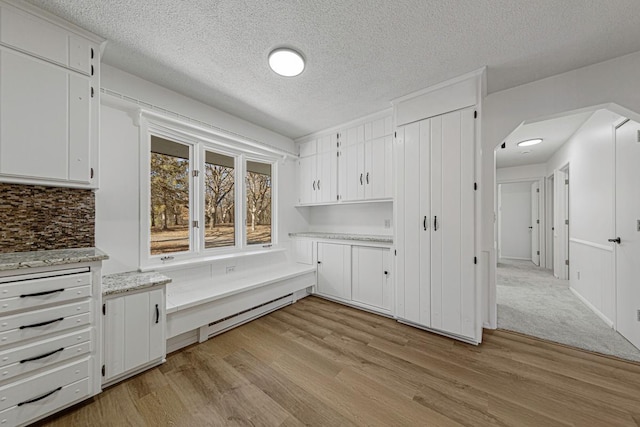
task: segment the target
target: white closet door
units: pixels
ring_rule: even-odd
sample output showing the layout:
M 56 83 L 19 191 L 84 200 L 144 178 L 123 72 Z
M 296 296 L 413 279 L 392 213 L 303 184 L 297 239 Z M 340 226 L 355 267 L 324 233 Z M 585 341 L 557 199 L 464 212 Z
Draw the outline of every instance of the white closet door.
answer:
M 388 138 L 383 137 L 369 142 L 365 150 L 367 156 L 370 160 L 370 165 L 367 166 L 367 198 L 376 199 L 380 199 L 385 197 L 386 181 L 387 172 L 385 154 L 386 156 L 386 147 L 385 142 Z
M 393 197 L 393 192 L 392 188 L 393 182 L 392 166 L 393 160 L 393 138 L 390 134 L 384 138 L 384 155 L 383 153 L 384 161 L 384 192 L 383 196 L 386 198 L 390 198 Z
M 399 286 L 403 286 L 403 293 L 404 319 L 417 323 L 421 323 L 420 308 L 421 303 L 420 286 L 421 262 L 428 263 L 428 259 L 423 261 L 420 256 L 421 238 L 422 234 L 421 227 L 423 219 L 420 208 L 420 167 L 420 123 L 413 123 L 403 127 L 404 151 L 404 166 L 403 170 L 404 186 L 401 190 L 403 194 L 403 208 L 399 212 L 403 217 L 404 233 L 404 243 L 401 256 L 404 261 L 404 276 L 402 282 L 399 281 Z
M 453 334 L 474 337 L 475 333 L 474 222 L 474 163 L 475 153 L 473 108 L 454 112 L 432 119 L 432 211 L 433 217 L 431 282 L 432 296 L 432 326 Z
M 424 120 L 419 123 L 419 160 L 420 164 L 419 175 L 419 211 L 423 222 L 418 224 L 420 273 L 419 274 L 420 312 L 419 321 L 422 325 L 431 326 L 431 276 L 430 272 L 431 258 L 431 215 L 430 211 L 431 207 L 430 199 L 431 187 L 431 166 L 430 162 L 431 150 L 431 120 Z
M 317 170 L 318 182 L 317 184 L 319 196 L 317 202 L 332 202 L 336 201 L 337 183 L 337 161 L 336 150 L 330 150 L 318 155 Z

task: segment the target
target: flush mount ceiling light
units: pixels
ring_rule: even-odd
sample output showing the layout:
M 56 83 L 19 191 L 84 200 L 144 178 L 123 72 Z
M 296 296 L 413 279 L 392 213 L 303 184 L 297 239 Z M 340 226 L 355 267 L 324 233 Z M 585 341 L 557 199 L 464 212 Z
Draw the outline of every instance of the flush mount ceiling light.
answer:
M 522 141 L 517 144 L 520 147 L 524 147 L 529 146 L 536 145 L 542 142 L 544 140 L 540 138 L 536 138 L 538 139 L 533 139 Z
M 289 77 L 297 76 L 303 72 L 305 67 L 305 61 L 302 55 L 298 52 L 290 48 L 276 48 L 269 55 L 269 65 L 274 72 L 282 76 Z

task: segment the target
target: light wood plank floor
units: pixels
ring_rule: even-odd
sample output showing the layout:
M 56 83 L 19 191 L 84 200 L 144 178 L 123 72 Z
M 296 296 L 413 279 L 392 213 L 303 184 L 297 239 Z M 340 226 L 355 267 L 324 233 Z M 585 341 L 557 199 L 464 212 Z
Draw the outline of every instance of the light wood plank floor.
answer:
M 165 364 L 110 388 L 92 400 L 41 424 L 51 426 L 159 426 L 252 425 L 256 426 L 345 425 L 418 426 L 430 425 L 567 426 L 640 426 L 640 364 L 616 360 L 503 331 L 485 333 L 483 344 L 477 348 L 400 324 L 395 321 L 313 297 L 308 298 L 198 345 L 194 345 L 169 355 Z

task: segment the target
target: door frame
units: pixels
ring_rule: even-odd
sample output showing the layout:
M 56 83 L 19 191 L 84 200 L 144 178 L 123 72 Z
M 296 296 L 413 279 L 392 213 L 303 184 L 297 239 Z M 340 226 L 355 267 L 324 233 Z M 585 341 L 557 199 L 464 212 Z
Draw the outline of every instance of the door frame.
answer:
M 546 207 L 545 177 L 535 177 L 531 178 L 497 180 L 496 187 L 497 200 L 501 199 L 500 190 L 500 186 L 503 184 L 520 183 L 538 183 L 540 191 L 539 208 L 539 212 L 543 212 Z M 546 268 L 546 235 L 540 231 L 545 229 L 546 227 L 545 215 L 541 215 L 538 231 L 540 255 L 540 268 Z M 496 260 L 500 260 L 501 244 L 501 219 L 502 215 L 500 210 L 501 206 L 497 205 L 497 222 L 496 226 L 498 235 Z
M 545 227 L 545 268 L 551 270 L 553 273 L 554 263 L 554 244 L 553 246 L 554 237 L 554 174 L 552 173 L 545 178 L 544 213 Z

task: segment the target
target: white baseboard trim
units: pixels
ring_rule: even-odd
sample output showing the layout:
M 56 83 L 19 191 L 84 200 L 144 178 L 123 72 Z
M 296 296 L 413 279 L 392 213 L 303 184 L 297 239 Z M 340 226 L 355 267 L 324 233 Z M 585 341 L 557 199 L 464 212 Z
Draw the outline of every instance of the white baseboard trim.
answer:
M 613 322 L 600 311 L 577 291 L 572 287 L 568 287 L 574 295 L 591 310 L 602 320 L 611 328 L 613 329 L 614 325 Z

